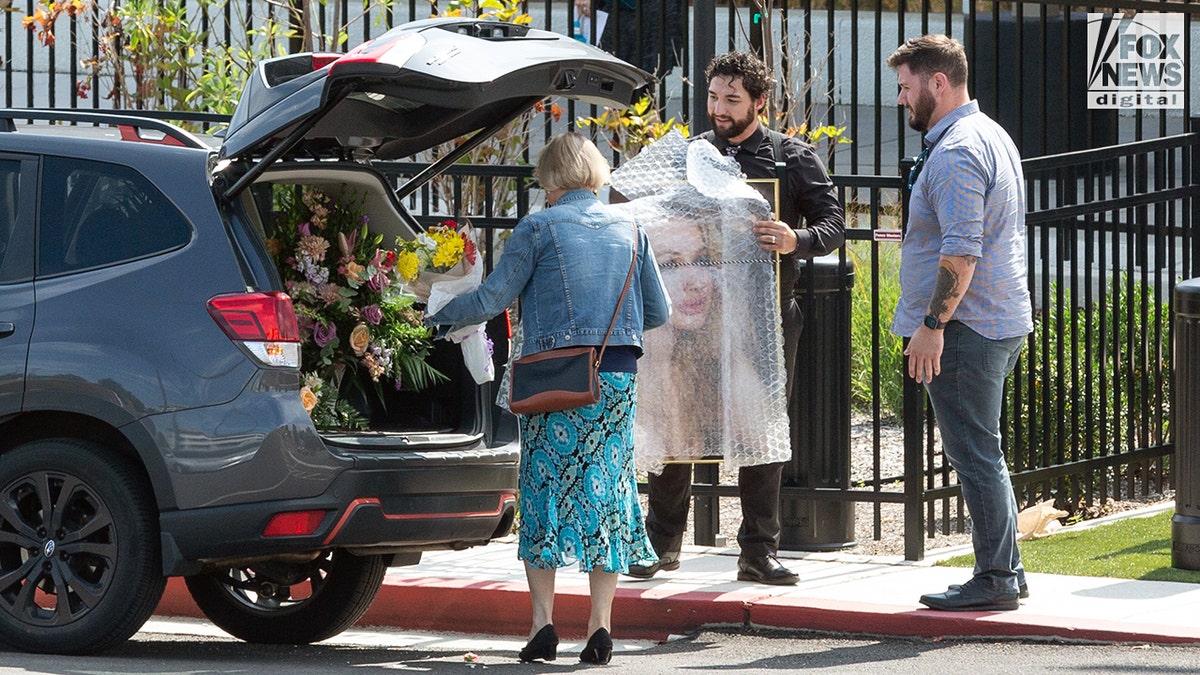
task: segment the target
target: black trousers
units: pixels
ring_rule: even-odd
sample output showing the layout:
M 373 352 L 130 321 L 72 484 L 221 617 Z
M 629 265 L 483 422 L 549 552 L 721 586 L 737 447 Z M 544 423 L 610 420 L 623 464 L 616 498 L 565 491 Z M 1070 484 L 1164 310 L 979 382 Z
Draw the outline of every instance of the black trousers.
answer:
M 761 557 L 777 553 L 781 526 L 779 515 L 781 478 L 785 462 L 744 467 L 739 469 L 738 484 L 742 515 L 742 522 L 738 532 L 738 541 L 743 558 Z M 648 480 L 648 508 L 646 527 L 652 544 L 659 555 L 680 551 L 691 503 L 693 464 L 667 464 L 660 475 L 650 474 Z M 792 413 L 796 353 L 804 320 L 796 301 L 789 298 L 783 309 L 784 358 L 789 417 Z

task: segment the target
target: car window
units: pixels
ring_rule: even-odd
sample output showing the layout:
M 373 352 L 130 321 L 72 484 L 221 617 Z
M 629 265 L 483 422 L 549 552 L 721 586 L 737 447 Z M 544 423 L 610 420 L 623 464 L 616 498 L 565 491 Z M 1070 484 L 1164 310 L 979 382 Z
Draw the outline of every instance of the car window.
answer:
M 120 165 L 67 158 L 51 157 L 44 162 L 42 179 L 38 275 L 45 276 L 109 265 L 141 258 L 185 245 L 191 239 L 191 226 L 183 215 L 149 180 L 134 170 Z
M 22 162 L 14 159 L 0 158 L 0 284 L 25 281 L 32 276 L 32 257 L 27 249 L 32 239 L 32 220 L 28 216 L 32 208 L 32 200 L 22 198 L 22 189 L 27 194 L 31 194 L 29 180 L 22 182 Z

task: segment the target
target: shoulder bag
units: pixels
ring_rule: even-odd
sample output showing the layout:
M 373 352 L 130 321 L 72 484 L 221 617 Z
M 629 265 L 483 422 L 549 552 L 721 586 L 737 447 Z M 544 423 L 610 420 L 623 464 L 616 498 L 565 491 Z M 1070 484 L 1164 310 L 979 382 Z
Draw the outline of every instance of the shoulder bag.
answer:
M 509 407 L 512 412 L 524 415 L 561 411 L 594 404 L 600 401 L 599 368 L 601 360 L 630 284 L 636 266 L 639 234 L 635 221 L 633 257 L 625 283 L 603 342 L 599 348 L 591 346 L 560 348 L 523 356 L 513 361 L 511 375 L 511 391 Z

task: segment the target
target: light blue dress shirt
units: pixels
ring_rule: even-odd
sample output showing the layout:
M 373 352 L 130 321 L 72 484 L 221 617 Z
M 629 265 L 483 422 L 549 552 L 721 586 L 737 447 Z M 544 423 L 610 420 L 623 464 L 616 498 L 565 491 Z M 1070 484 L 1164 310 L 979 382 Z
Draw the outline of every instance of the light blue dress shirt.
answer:
M 908 225 L 903 241 L 900 272 L 901 296 L 891 329 L 895 334 L 910 337 L 921 325 L 934 291 L 940 255 L 978 257 L 970 287 L 952 316 L 981 335 L 994 340 L 1025 335 L 1032 331 L 1032 313 L 1027 275 L 1024 181 L 1019 153 L 1008 134 L 996 122 L 980 112 L 977 101 L 970 101 L 947 114 L 925 134 L 925 146 L 933 145 L 912 189 Z

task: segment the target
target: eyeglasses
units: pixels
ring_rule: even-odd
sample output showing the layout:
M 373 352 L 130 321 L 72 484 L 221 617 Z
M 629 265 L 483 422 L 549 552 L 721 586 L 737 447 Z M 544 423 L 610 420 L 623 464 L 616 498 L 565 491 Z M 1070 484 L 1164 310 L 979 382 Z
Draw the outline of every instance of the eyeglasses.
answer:
M 907 187 L 910 192 L 913 188 L 925 161 L 930 151 L 930 147 L 925 147 L 915 159 L 914 163 L 909 172 L 907 183 Z

